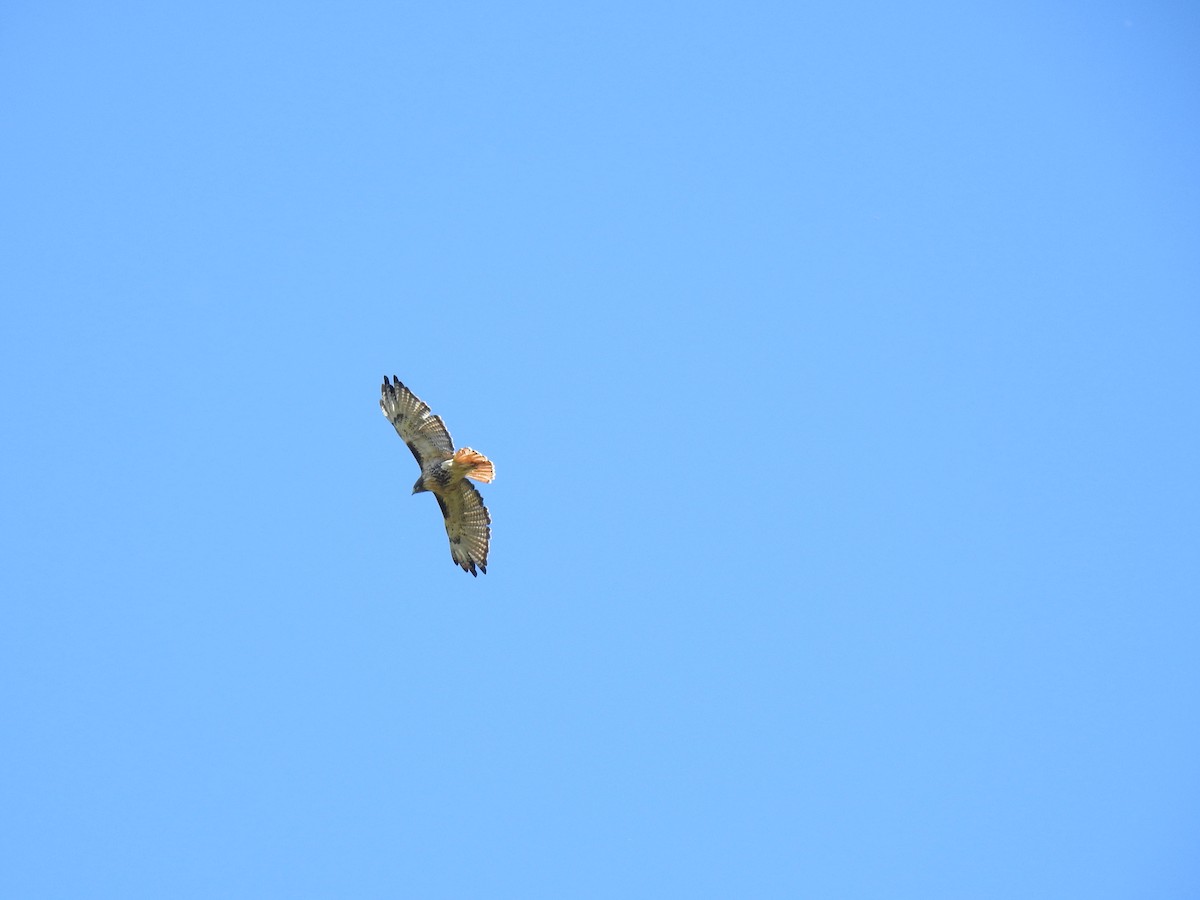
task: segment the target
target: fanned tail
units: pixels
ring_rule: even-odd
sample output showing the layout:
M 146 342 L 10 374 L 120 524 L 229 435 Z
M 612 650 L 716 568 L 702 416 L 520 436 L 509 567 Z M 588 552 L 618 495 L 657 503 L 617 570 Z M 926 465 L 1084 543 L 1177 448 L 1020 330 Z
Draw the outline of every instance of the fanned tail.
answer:
M 495 476 L 494 464 L 484 455 L 468 447 L 464 447 L 455 451 L 453 459 L 455 464 L 465 467 L 469 467 L 465 473 L 465 477 L 484 483 L 489 483 L 493 481 Z

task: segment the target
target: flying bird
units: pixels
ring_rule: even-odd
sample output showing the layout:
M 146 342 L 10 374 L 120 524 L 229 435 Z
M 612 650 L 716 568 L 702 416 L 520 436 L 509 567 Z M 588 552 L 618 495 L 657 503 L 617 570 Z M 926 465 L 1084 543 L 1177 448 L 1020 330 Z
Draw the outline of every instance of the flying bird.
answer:
M 381 409 L 413 454 L 422 471 L 413 488 L 413 494 L 427 491 L 434 494 L 443 515 L 454 563 L 474 576 L 486 570 L 490 538 L 490 516 L 477 490 L 466 478 L 489 484 L 494 479 L 495 467 L 487 457 L 468 447 L 455 450 L 449 433 L 440 417 L 432 414 L 429 406 L 419 399 L 395 375 L 390 383 L 385 375 L 382 387 Z

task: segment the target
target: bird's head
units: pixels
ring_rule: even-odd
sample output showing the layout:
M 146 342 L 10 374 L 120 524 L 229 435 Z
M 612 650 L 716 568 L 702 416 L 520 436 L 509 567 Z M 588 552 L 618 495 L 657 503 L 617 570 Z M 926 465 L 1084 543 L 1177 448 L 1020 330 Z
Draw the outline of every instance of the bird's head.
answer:
M 412 493 L 414 495 L 418 493 L 427 491 L 428 490 L 423 483 L 424 477 L 422 474 L 418 479 L 414 485 Z

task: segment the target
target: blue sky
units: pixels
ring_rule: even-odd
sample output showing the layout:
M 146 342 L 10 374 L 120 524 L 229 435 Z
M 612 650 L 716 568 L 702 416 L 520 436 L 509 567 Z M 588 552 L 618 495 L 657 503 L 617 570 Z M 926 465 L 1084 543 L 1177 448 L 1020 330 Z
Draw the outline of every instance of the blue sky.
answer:
M 1195 897 L 1200 891 L 1200 600 L 1197 382 L 1200 327 L 1200 17 L 1190 4 L 222 3 L 10 4 L 1 25 L 0 370 L 4 419 L 3 541 L 1 893 L 18 898 L 373 897 Z M 498 481 L 482 490 L 495 520 L 489 574 L 474 580 L 453 567 L 434 499 L 410 494 L 416 466 L 376 406 L 382 375 L 395 373 L 444 417 L 454 437 L 496 460 Z

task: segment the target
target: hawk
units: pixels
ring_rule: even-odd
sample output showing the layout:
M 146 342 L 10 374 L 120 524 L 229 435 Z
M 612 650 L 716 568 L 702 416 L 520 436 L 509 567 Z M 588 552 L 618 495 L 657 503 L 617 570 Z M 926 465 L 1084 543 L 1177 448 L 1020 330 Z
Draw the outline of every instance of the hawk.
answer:
M 413 454 L 422 471 L 413 488 L 413 494 L 427 491 L 434 494 L 443 515 L 454 564 L 476 577 L 477 569 L 485 573 L 490 539 L 490 516 L 476 488 L 468 482 L 467 477 L 486 484 L 494 480 L 495 467 L 487 457 L 468 447 L 455 450 L 449 433 L 440 417 L 432 414 L 429 406 L 419 399 L 394 375 L 391 383 L 385 375 L 382 387 L 381 409 Z

